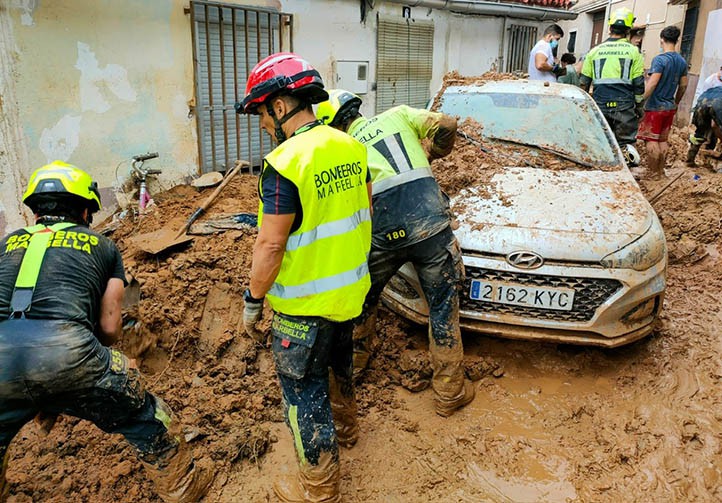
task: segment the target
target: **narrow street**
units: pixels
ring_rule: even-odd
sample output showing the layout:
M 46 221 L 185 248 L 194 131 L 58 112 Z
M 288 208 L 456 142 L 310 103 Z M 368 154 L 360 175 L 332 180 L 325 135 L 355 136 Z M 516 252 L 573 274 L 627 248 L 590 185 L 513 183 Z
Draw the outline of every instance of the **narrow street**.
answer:
M 665 307 L 657 330 L 645 340 L 613 350 L 522 342 L 466 334 L 467 374 L 477 381 L 477 398 L 470 406 L 447 420 L 433 414 L 431 391 L 409 392 L 425 387 L 430 374 L 425 331 L 384 310 L 379 323 L 379 352 L 358 387 L 362 439 L 352 450 L 341 450 L 343 497 L 350 502 L 602 501 L 719 501 L 722 496 L 722 345 L 719 328 L 722 324 L 722 187 L 719 174 L 681 167 L 679 146 L 673 145 L 673 173 L 685 168 L 685 173 L 654 206 L 667 232 L 670 261 Z M 292 443 L 282 418 L 280 397 L 269 349 L 256 347 L 238 328 L 241 285 L 247 280 L 255 231 L 246 228 L 195 238 L 194 246 L 155 259 L 134 249 L 129 238 L 166 222 L 160 215 L 185 215 L 203 196 L 188 186 L 177 186 L 158 199 L 159 211 L 138 222 L 125 221 L 112 235 L 121 245 L 128 270 L 141 285 L 141 302 L 128 310 L 122 351 L 137 357 L 149 384 L 177 413 L 197 456 L 209 456 L 219 465 L 209 502 L 271 502 L 270 487 L 276 476 L 294 468 Z M 158 501 L 139 463 L 120 438 L 108 437 L 88 423 L 63 417 L 46 439 L 34 422 L 26 426 L 12 446 L 8 480 L 14 485 L 10 503 L 125 501 Z M 216 207 L 216 212 L 255 211 L 255 177 L 244 176 L 233 182 Z M 661 184 L 640 182 L 646 194 L 656 193 Z

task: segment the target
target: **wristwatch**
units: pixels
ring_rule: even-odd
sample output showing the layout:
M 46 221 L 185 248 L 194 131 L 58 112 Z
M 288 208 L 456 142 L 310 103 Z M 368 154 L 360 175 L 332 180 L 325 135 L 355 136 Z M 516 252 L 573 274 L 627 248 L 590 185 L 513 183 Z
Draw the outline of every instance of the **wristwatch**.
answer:
M 250 289 L 246 289 L 244 292 L 243 297 L 244 301 L 250 303 L 255 304 L 259 304 L 263 303 L 265 296 L 260 298 L 254 298 L 251 294 Z

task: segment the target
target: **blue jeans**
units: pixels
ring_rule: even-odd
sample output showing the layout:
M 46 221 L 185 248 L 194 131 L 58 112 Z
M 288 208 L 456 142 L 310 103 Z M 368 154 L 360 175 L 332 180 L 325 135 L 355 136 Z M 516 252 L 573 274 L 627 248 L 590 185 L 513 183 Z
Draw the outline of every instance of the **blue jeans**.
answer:
M 65 414 L 89 420 L 108 433 L 120 433 L 136 448 L 144 461 L 156 464 L 167 454 L 174 451 L 179 442 L 169 434 L 170 411 L 161 400 L 145 390 L 138 369 L 130 368 L 128 359 L 119 351 L 102 346 L 95 336 L 84 327 L 76 323 L 54 320 L 17 319 L 0 322 L 0 460 L 21 427 L 40 412 L 52 415 Z
M 272 347 L 283 398 L 285 418 L 293 436 L 299 463 L 317 465 L 321 452 L 330 452 L 334 460 L 338 460 L 338 446 L 329 397 L 329 368 L 333 371 L 341 393 L 347 399 L 354 400 L 354 390 L 352 376 L 352 322 L 335 322 L 317 317 L 288 316 L 276 313 L 272 327 L 273 341 Z

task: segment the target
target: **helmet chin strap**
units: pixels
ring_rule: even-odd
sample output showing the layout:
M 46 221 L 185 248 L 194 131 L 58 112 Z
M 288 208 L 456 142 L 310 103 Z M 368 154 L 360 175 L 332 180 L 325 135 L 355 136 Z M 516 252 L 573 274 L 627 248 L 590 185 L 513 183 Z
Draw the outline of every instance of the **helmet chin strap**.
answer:
M 280 144 L 287 140 L 287 136 L 283 130 L 282 125 L 299 112 L 304 109 L 302 103 L 290 111 L 281 118 L 277 118 L 273 109 L 271 103 L 266 103 L 266 108 L 269 115 L 273 118 L 275 129 L 275 133 L 276 141 Z

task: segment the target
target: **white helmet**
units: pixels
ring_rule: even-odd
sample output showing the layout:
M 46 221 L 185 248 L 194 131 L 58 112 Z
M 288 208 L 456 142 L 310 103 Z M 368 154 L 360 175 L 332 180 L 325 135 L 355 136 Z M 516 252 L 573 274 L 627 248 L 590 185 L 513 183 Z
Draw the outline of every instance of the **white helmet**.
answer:
M 622 150 L 625 160 L 629 167 L 634 167 L 639 166 L 641 160 L 641 156 L 633 145 L 629 144 L 622 146 Z

